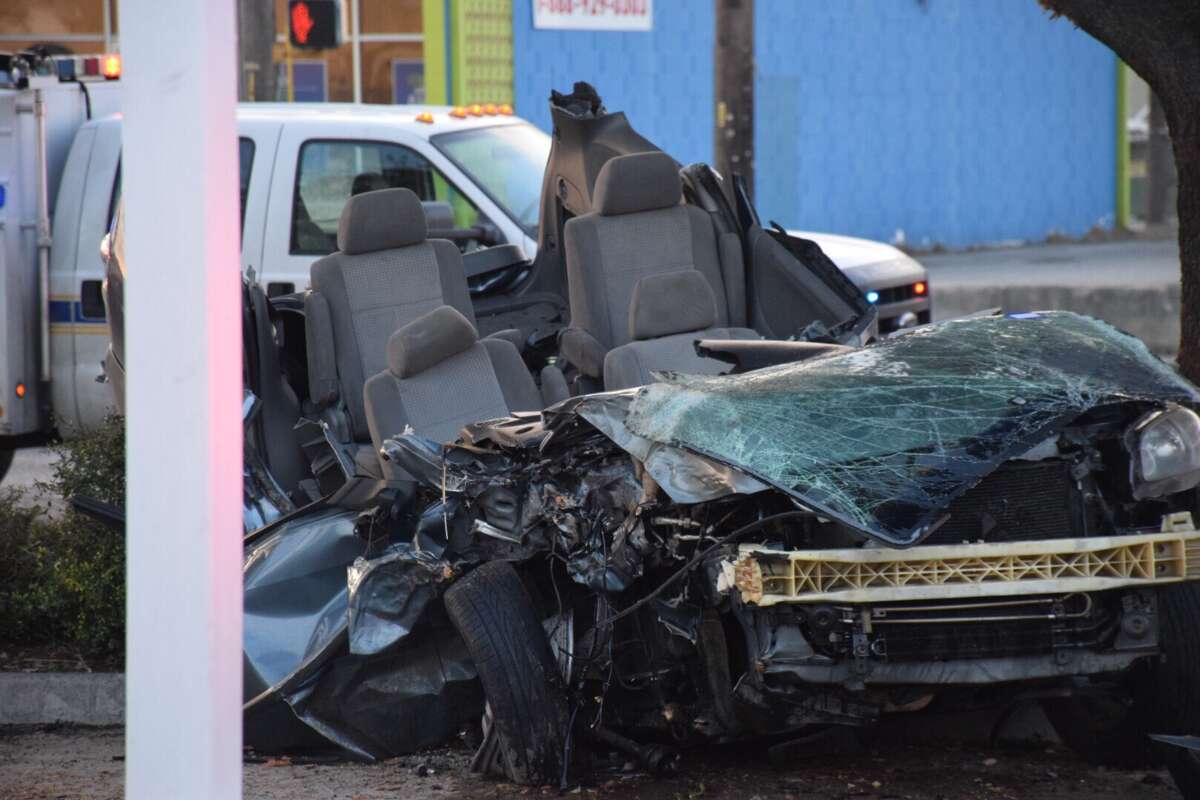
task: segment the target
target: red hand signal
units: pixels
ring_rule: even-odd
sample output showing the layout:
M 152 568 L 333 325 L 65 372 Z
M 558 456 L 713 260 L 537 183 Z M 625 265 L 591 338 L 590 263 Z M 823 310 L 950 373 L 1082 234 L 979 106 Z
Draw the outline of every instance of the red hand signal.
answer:
M 291 24 L 293 33 L 297 43 L 304 44 L 307 42 L 309 33 L 315 24 L 311 16 L 308 4 L 304 2 L 298 2 L 293 5 L 291 9 Z

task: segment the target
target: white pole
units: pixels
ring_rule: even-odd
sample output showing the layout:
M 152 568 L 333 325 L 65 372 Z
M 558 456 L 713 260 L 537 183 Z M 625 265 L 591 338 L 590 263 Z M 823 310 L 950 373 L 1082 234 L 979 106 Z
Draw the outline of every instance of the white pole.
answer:
M 236 128 L 235 124 L 237 31 L 234 0 L 119 0 L 123 69 L 123 195 L 125 206 L 127 479 L 128 483 L 126 797 L 141 800 L 172 798 L 219 800 L 241 798 L 241 405 L 241 331 Z
M 362 81 L 360 7 L 360 0 L 351 0 L 351 28 L 352 50 L 353 88 L 353 103 L 362 103 Z

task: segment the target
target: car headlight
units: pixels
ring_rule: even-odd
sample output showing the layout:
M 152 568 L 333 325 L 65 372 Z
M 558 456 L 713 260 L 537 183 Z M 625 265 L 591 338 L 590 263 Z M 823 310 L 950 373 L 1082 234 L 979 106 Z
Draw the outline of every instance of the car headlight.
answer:
M 1161 496 L 1190 489 L 1200 483 L 1200 417 L 1189 409 L 1173 405 L 1150 413 L 1133 424 L 1126 434 L 1125 440 L 1132 457 L 1131 476 L 1134 498 L 1139 499 Z

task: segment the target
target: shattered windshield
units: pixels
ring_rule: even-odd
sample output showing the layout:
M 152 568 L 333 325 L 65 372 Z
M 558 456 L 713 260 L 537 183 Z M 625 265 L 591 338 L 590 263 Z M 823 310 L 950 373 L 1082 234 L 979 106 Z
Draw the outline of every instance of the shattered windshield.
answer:
M 624 425 L 639 437 L 696 451 L 736 466 L 788 492 L 816 510 L 894 543 L 914 543 L 937 519 L 939 510 L 1006 460 L 1024 452 L 1091 408 L 1125 400 L 1197 402 L 1198 392 L 1137 340 L 1098 320 L 1062 311 L 954 321 L 928 326 L 860 350 L 735 376 L 703 377 L 674 376 L 641 390 L 630 406 Z

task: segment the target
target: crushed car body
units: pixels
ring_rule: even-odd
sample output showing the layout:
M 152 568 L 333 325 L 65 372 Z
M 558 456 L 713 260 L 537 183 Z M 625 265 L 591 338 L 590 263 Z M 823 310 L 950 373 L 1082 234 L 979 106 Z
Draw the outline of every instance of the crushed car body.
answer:
M 623 753 L 652 771 L 671 770 L 681 747 L 750 736 L 799 737 L 814 726 L 861 725 L 942 702 L 951 707 L 1038 700 L 1065 741 L 1100 764 L 1152 759 L 1150 734 L 1191 735 L 1200 727 L 1200 664 L 1192 656 L 1200 625 L 1200 534 L 1194 524 L 1200 475 L 1200 391 L 1136 340 L 1101 321 L 1069 312 L 987 313 L 879 335 L 876 310 L 815 244 L 761 224 L 738 178 L 673 162 L 582 84 L 550 102 L 556 133 L 545 175 L 537 259 L 503 269 L 507 295 L 463 277 L 487 259 L 429 237 L 420 201 L 403 187 L 355 194 L 342 212 L 338 251 L 314 264 L 311 292 L 269 299 L 249 280 L 246 289 L 245 743 L 265 752 L 334 746 L 359 759 L 385 758 L 445 741 L 469 726 L 481 739 L 472 767 L 524 783 L 567 785 L 595 748 Z M 1173 757 L 1171 768 L 1200 776 L 1200 762 Z
M 857 350 L 735 375 L 698 378 L 672 375 L 646 388 L 569 399 L 538 417 L 512 417 L 469 426 L 461 443 L 444 448 L 412 434 L 389 439 L 383 453 L 419 482 L 407 514 L 361 518 L 348 575 L 329 576 L 340 601 L 327 621 L 314 613 L 312 632 L 339 631 L 351 656 L 374 657 L 390 649 L 397 685 L 417 681 L 439 699 L 449 675 L 475 676 L 468 659 L 440 661 L 430 681 L 428 663 L 402 643 L 417 630 L 446 630 L 433 602 L 455 579 L 478 565 L 497 561 L 517 564 L 548 599 L 543 609 L 563 630 L 550 637 L 573 685 L 607 684 L 606 723 L 678 739 L 780 733 L 814 724 L 865 723 L 913 700 L 915 688 L 1052 680 L 1117 673 L 1158 652 L 1157 588 L 1200 576 L 1200 536 L 1190 522 L 1188 498 L 1161 494 L 1145 505 L 1144 420 L 1172 426 L 1200 394 L 1134 339 L 1098 321 L 1062 311 L 945 322 Z M 319 720 L 321 730 L 343 745 L 356 740 L 333 717 Z M 1007 508 L 1012 487 L 1039 492 L 1027 508 Z M 355 704 L 341 705 L 341 724 L 360 725 Z M 254 555 L 248 558 L 248 610 L 256 593 Z M 343 537 L 354 538 L 355 517 L 342 514 Z M 393 716 L 381 716 L 382 728 L 406 716 L 399 699 Z M 370 558 L 371 538 L 396 542 Z M 385 756 L 395 750 L 359 745 L 355 752 Z M 342 672 L 317 679 L 343 682 Z

